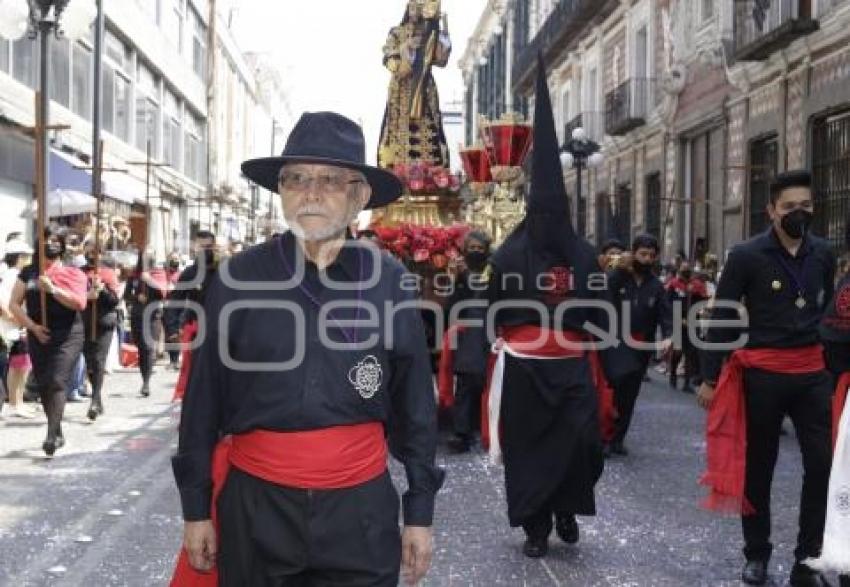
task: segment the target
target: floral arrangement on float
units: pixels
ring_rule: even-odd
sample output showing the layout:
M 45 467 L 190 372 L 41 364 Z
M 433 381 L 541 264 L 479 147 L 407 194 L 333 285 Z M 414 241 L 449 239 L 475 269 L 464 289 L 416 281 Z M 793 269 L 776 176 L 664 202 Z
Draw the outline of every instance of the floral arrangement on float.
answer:
M 445 270 L 450 260 L 460 258 L 464 239 L 471 228 L 465 224 L 455 224 L 447 227 L 435 226 L 423 226 L 411 224 L 402 224 L 395 226 L 375 226 L 371 227 L 377 238 L 377 243 L 411 269 L 418 272 Z
M 438 165 L 433 165 L 423 162 L 414 162 L 409 164 L 397 163 L 391 166 L 390 170 L 403 182 L 408 192 L 414 195 L 421 194 L 425 195 L 442 191 L 458 192 L 461 186 L 461 175 L 451 173 L 449 169 Z

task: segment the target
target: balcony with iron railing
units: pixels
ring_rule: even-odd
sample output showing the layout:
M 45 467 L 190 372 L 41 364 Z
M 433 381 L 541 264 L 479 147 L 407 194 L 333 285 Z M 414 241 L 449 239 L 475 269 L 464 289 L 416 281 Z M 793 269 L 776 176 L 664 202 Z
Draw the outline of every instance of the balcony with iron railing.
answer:
M 585 111 L 575 117 L 565 125 L 564 136 L 565 141 L 569 140 L 574 130 L 580 127 L 584 129 L 587 139 L 591 140 L 598 143 L 601 142 L 605 135 L 604 112 Z
M 734 52 L 736 61 L 758 61 L 765 60 L 776 51 L 786 47 L 798 38 L 806 35 L 820 28 L 817 19 L 813 17 L 812 6 L 813 0 L 734 0 Z
M 634 129 L 644 125 L 651 111 L 652 99 L 654 88 L 654 80 L 647 78 L 630 78 L 605 95 L 605 132 L 612 136 L 622 136 Z
M 530 85 L 535 69 L 535 63 L 538 53 L 542 53 L 547 61 L 551 55 L 556 54 L 580 38 L 582 30 L 591 22 L 595 20 L 601 22 L 619 6 L 619 0 L 558 0 L 543 24 L 531 40 L 522 47 L 517 49 L 513 64 L 513 78 L 512 82 L 514 90 L 520 90 Z

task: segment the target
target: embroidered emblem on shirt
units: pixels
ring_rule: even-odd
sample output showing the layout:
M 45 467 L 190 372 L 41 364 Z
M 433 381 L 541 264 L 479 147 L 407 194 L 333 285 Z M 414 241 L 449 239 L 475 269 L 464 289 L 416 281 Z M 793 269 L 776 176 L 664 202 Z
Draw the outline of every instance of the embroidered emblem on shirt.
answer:
M 545 301 L 547 304 L 556 305 L 562 302 L 569 297 L 570 293 L 574 288 L 573 278 L 574 278 L 571 268 L 560 266 L 554 266 L 544 275 L 541 283 Z
M 377 392 L 380 388 L 382 380 L 382 368 L 377 358 L 372 355 L 368 355 L 349 371 L 348 377 L 350 382 L 364 399 L 371 399 Z
M 838 514 L 843 517 L 850 516 L 850 487 L 846 486 L 840 487 L 835 497 L 835 508 Z

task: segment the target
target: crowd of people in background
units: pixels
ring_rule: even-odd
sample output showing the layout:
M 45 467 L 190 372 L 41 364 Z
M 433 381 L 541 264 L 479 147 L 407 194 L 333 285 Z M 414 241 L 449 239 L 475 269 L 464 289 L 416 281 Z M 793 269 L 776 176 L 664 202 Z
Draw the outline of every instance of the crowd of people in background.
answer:
M 138 395 L 148 398 L 155 362 L 168 355 L 167 369 L 180 371 L 182 355 L 177 345 L 187 324 L 193 329 L 194 313 L 183 303 L 188 299 L 198 299 L 201 288 L 175 289 L 182 276 L 193 275 L 200 254 L 207 267 L 214 267 L 220 257 L 241 251 L 241 243 L 230 242 L 220 247 L 213 232 L 201 231 L 196 234 L 192 258 L 173 251 L 164 259 L 139 254 L 136 263 L 127 263 L 127 254 L 114 255 L 110 250 L 101 250 L 72 228 L 52 226 L 44 233 L 44 272 L 39 274 L 39 242 L 28 242 L 20 231 L 7 234 L 0 246 L 0 418 L 32 420 L 44 412 L 49 425 L 42 449 L 50 456 L 65 444 L 61 423 L 66 403 L 90 402 L 87 417 L 93 421 L 105 412 L 102 390 L 105 376 L 120 370 L 138 370 L 142 380 Z

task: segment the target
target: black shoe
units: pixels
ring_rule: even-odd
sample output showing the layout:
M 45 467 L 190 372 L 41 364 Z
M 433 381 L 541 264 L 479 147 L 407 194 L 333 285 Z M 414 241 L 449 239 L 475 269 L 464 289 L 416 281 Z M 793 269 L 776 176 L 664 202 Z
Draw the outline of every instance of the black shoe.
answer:
M 556 533 L 561 540 L 568 544 L 576 544 L 579 540 L 579 527 L 576 519 L 574 515 L 556 515 L 555 520 L 555 529 Z
M 140 395 L 143 397 L 148 397 L 150 396 L 150 392 L 149 387 L 146 383 L 145 385 L 143 385 L 140 391 Z
M 447 443 L 449 448 L 453 453 L 460 454 L 468 452 L 471 450 L 471 443 L 469 439 L 463 436 L 458 435 L 454 435 L 449 439 Z
M 56 451 L 61 448 L 65 445 L 65 441 L 63 436 L 57 436 L 59 437 L 49 438 L 45 440 L 42 446 L 43 450 L 48 457 L 52 457 Z
M 678 381 L 676 377 L 670 377 L 669 380 L 669 385 L 673 390 L 677 390 Z
M 523 546 L 523 554 L 530 558 L 543 558 L 548 552 L 548 539 L 545 538 L 541 539 L 537 539 L 527 538 Z
M 621 441 L 616 441 L 610 444 L 610 452 L 615 455 L 626 456 L 630 453 L 628 451 Z
M 790 576 L 790 583 L 791 587 L 830 587 L 830 584 L 820 572 L 813 569 L 800 562 L 796 562 L 792 568 Z
M 750 585 L 764 585 L 767 580 L 767 561 L 759 560 L 748 560 L 745 565 L 741 577 L 743 582 Z
M 92 421 L 95 421 L 100 414 L 101 416 L 104 412 L 102 405 L 97 405 L 93 404 L 89 409 L 87 413 L 87 418 Z

